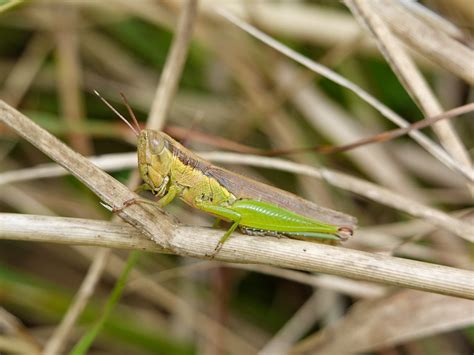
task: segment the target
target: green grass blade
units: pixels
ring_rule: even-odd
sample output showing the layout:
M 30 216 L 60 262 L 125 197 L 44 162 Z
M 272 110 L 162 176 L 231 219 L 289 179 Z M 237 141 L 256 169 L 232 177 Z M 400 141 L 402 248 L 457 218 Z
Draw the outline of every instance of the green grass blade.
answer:
M 102 329 L 107 319 L 119 300 L 126 283 L 129 273 L 135 265 L 139 256 L 139 252 L 135 251 L 130 253 L 130 254 L 125 267 L 120 277 L 117 281 L 111 294 L 108 299 L 101 316 L 94 325 L 81 339 L 70 352 L 70 355 L 82 355 L 86 354 L 89 348 Z

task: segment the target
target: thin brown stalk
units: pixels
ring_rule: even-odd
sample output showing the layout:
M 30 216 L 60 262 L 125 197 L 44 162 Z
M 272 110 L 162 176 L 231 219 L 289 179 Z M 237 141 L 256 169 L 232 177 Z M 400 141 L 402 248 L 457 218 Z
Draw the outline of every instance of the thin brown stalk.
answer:
M 336 144 L 344 144 L 348 142 L 357 141 L 363 137 L 373 134 L 370 129 L 355 121 L 352 115 L 343 108 L 341 104 L 323 93 L 312 85 L 308 85 L 291 94 L 291 102 L 312 126 L 319 132 Z M 386 147 L 379 145 L 373 145 L 349 151 L 346 156 L 367 176 L 372 180 L 382 185 L 409 196 L 421 202 L 427 200 L 410 177 L 404 172 L 388 153 Z M 295 74 L 295 69 L 289 62 L 284 65 L 279 65 L 274 72 L 275 80 L 282 86 L 291 81 Z M 337 149 L 338 145 L 327 147 Z M 325 148 L 323 145 L 320 149 L 324 152 Z
M 369 144 L 374 143 L 382 143 L 402 136 L 415 129 L 419 129 L 433 125 L 438 122 L 445 119 L 450 118 L 470 112 L 474 110 L 474 103 L 464 105 L 434 116 L 426 118 L 403 128 L 398 128 L 380 133 L 373 136 L 361 139 L 355 142 L 340 146 L 330 146 L 313 149 L 319 152 L 329 154 L 343 152 Z M 283 152 L 283 154 L 287 154 L 287 152 Z M 272 151 L 272 155 L 279 152 L 273 153 Z M 308 150 L 312 150 L 310 147 Z

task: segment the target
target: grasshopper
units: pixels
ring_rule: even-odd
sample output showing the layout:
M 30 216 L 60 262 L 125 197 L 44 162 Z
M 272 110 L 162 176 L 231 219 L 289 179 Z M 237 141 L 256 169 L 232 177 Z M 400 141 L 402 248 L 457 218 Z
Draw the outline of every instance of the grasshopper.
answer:
M 99 95 L 99 97 L 125 121 L 138 137 L 137 149 L 139 171 L 144 183 L 140 189 L 150 191 L 160 200 L 156 202 L 161 209 L 178 197 L 190 206 L 217 217 L 216 227 L 222 219 L 231 222 L 231 226 L 224 234 L 215 248 L 216 253 L 238 226 L 244 234 L 283 236 L 301 239 L 317 240 L 344 241 L 352 235 L 356 221 L 354 217 L 319 206 L 286 191 L 267 185 L 214 165 L 193 153 L 165 133 L 150 129 L 141 130 L 130 108 L 129 111 L 135 123 L 135 128 Z M 126 201 L 125 206 L 139 201 Z

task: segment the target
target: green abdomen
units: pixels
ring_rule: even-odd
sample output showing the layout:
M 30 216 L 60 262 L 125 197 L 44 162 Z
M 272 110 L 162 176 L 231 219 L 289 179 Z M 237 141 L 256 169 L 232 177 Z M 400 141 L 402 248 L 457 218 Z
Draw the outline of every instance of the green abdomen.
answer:
M 232 209 L 242 215 L 239 225 L 257 230 L 282 232 L 282 234 L 291 235 L 312 236 L 312 234 L 337 234 L 338 227 L 308 218 L 266 202 L 245 199 L 236 201 L 232 206 Z

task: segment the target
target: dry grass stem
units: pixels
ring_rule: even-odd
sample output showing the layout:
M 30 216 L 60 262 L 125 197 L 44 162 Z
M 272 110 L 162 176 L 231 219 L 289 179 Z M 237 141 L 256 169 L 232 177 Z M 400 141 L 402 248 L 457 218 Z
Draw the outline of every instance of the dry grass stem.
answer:
M 19 211 L 26 211 L 26 213 L 38 214 L 45 215 L 55 215 L 54 211 L 47 207 L 36 199 L 31 196 L 26 192 L 22 189 L 12 185 L 7 185 L 5 186 L 1 186 L 1 193 L 0 195 L 1 201 L 14 208 Z
M 179 296 L 153 281 L 145 274 L 137 269 L 131 271 L 131 279 L 136 279 L 137 289 L 145 289 L 147 292 L 139 292 L 141 297 L 171 313 L 178 313 L 183 310 L 188 316 L 180 320 L 212 344 L 220 341 L 214 336 L 215 332 L 222 334 L 229 348 L 237 353 L 248 354 L 256 353 L 256 349 L 242 337 L 222 325 L 196 308 L 195 305 L 190 304 Z M 120 275 L 120 270 L 122 270 L 125 264 L 123 260 L 117 256 L 112 254 L 106 266 L 107 273 L 117 279 Z M 141 238 L 153 248 L 158 247 L 154 243 L 142 237 Z M 90 253 L 82 252 L 80 253 L 89 259 L 92 259 Z M 130 227 L 125 225 L 126 228 L 136 234 L 136 230 Z M 206 329 L 213 329 L 214 333 L 209 333 Z M 128 290 L 132 294 L 134 290 Z M 120 229 L 123 231 L 124 224 Z M 126 238 L 129 239 L 130 235 Z
M 372 298 L 381 296 L 386 293 L 386 288 L 382 286 L 366 282 L 353 280 L 330 275 L 314 275 L 302 272 L 265 265 L 241 264 L 222 263 L 207 261 L 203 261 L 161 271 L 155 275 L 148 276 L 158 283 L 162 283 L 174 278 L 189 276 L 191 274 L 222 266 L 245 270 L 269 275 L 315 287 L 319 287 L 360 298 Z M 130 281 L 127 289 L 133 290 L 141 288 L 146 290 L 145 285 L 140 283 L 139 279 Z
M 0 120 L 16 131 L 19 135 L 23 137 L 66 169 L 87 186 L 107 204 L 115 208 L 121 208 L 126 201 L 137 198 L 138 196 L 83 157 L 58 140 L 53 136 L 38 126 L 26 117 L 2 101 L 0 101 Z M 167 246 L 167 237 L 173 225 L 169 217 L 155 209 L 145 206 L 135 204 L 118 212 L 121 217 L 144 232 L 149 238 L 154 240 L 162 246 Z
M 350 90 L 377 110 L 385 117 L 401 127 L 405 127 L 409 125 L 407 121 L 361 88 L 328 68 L 311 60 L 270 37 L 249 24 L 239 19 L 227 11 L 222 9 L 219 12 L 228 20 L 240 28 L 266 44 L 311 70 Z M 456 161 L 450 156 L 439 146 L 422 133 L 418 131 L 412 131 L 407 134 L 416 141 L 428 151 L 447 166 L 461 173 L 470 181 L 474 181 L 474 171 L 465 167 Z
M 412 0 L 345 0 L 341 2 L 190 0 L 36 1 L 0 0 L 0 162 L 0 304 L 0 353 L 57 355 L 69 352 L 79 336 L 94 323 L 101 305 L 119 302 L 91 343 L 90 353 L 333 354 L 392 352 L 401 349 L 421 354 L 437 346 L 444 353 L 463 353 L 473 342 L 466 333 L 474 323 L 474 273 L 471 248 L 474 241 L 474 214 L 470 192 L 474 191 L 474 168 L 470 154 L 474 79 L 470 0 L 416 2 Z M 360 220 L 350 239 L 337 245 L 318 239 L 244 234 L 237 228 L 216 255 L 215 249 L 230 224 L 227 218 L 210 227 L 215 216 L 186 204 L 186 192 L 214 200 L 220 185 L 239 199 L 256 197 L 248 178 L 276 186 L 321 205 Z M 174 154 L 164 194 L 175 183 L 185 188 L 164 210 L 147 198 L 155 192 L 143 191 L 136 148 L 138 126 L 165 132 L 207 162 L 202 166 Z M 207 193 L 196 180 L 203 175 L 212 179 L 212 163 L 238 173 Z M 129 129 L 93 93 L 98 92 L 127 116 L 140 118 Z M 125 286 L 121 270 L 140 254 L 140 262 L 131 270 Z M 124 286 L 121 298 L 107 293 L 112 284 Z M 158 158 L 147 171 L 150 177 L 163 168 Z M 330 210 L 315 219 L 332 218 Z
M 317 289 L 313 293 L 306 301 L 293 315 L 268 343 L 259 351 L 258 355 L 284 355 L 288 354 L 290 349 L 293 345 L 296 342 L 310 330 L 312 326 L 318 322 L 329 310 L 334 308 L 337 299 L 330 291 L 330 295 L 325 295 L 329 292 L 323 289 Z
M 111 249 L 99 249 L 90 266 L 86 275 L 71 304 L 63 318 L 60 324 L 55 330 L 45 345 L 43 351 L 43 355 L 53 355 L 62 354 L 68 337 L 78 318 L 89 301 L 100 279 L 107 260 L 107 256 L 111 251 Z
M 197 4 L 197 0 L 189 0 L 188 4 L 184 10 L 179 22 L 177 34 L 169 56 L 168 63 L 165 67 L 150 114 L 147 124 L 148 127 L 152 127 L 158 129 L 163 125 L 177 87 L 186 56 L 192 31 Z M 70 307 L 57 331 L 50 340 L 46 348 L 52 354 L 58 353 L 65 342 L 69 333 L 93 291 L 94 286 L 99 280 L 110 252 L 105 250 L 97 253 L 93 260 L 86 277 L 83 282 L 76 298 Z M 135 172 L 132 176 L 129 182 L 129 188 L 137 187 L 139 178 Z
M 58 66 L 57 67 L 58 71 L 57 76 L 61 106 L 61 110 L 67 124 L 71 127 L 75 125 L 81 124 L 85 116 L 81 90 L 81 66 L 79 52 L 79 41 L 77 28 L 80 21 L 77 8 L 71 6 L 65 3 L 51 9 L 54 13 L 53 15 L 57 31 L 55 32 L 57 45 Z M 71 146 L 81 153 L 89 155 L 92 154 L 92 144 L 87 136 L 82 134 L 70 134 Z M 55 16 L 57 12 L 61 12 L 61 16 Z
M 449 35 L 430 26 L 418 18 L 397 1 L 387 0 L 380 0 L 372 3 L 372 4 L 394 32 L 407 44 L 440 66 L 456 75 L 472 85 L 474 84 L 474 72 L 472 69 L 472 63 L 474 56 L 474 51 L 470 48 L 459 41 L 450 37 Z
M 5 352 L 9 354 L 20 354 L 41 355 L 31 344 L 26 341 L 22 339 L 14 338 L 6 336 L 0 335 L 0 350 Z
M 22 323 L 19 319 L 4 308 L 0 307 L 0 326 L 2 330 L 2 341 L 0 341 L 0 350 L 17 352 L 21 349 L 26 354 L 40 354 L 41 345 L 37 340 Z
M 370 2 L 358 0 L 346 0 L 346 4 L 350 7 L 353 13 L 359 20 L 362 24 L 366 24 L 374 35 L 381 50 L 402 84 L 407 91 L 422 110 L 426 116 L 435 116 L 442 113 L 443 109 L 414 63 L 396 38 L 390 31 L 378 15 L 374 9 L 379 9 L 383 7 L 373 7 Z M 472 168 L 468 153 L 457 135 L 449 121 L 442 121 L 432 125 L 442 144 L 451 154 L 455 158 L 468 169 Z M 415 37 L 422 36 L 418 31 Z M 419 37 L 423 39 L 423 44 L 426 40 L 426 37 Z M 385 1 L 385 7 L 390 2 Z M 470 57 L 474 57 L 474 52 Z M 438 34 L 435 38 L 439 39 Z M 404 19 L 403 23 L 407 23 Z
M 314 3 L 308 4 L 300 2 L 285 2 L 275 3 L 265 1 L 261 2 L 221 1 L 217 3 L 239 17 L 257 24 L 259 28 L 263 28 L 276 35 L 282 35 L 286 37 L 307 41 L 312 44 L 325 46 L 332 48 L 346 42 L 348 38 L 356 38 L 360 31 L 354 19 L 345 12 L 323 6 Z M 202 0 L 201 11 L 212 20 L 221 19 L 216 13 L 216 0 Z M 377 53 L 373 42 L 366 36 L 357 45 L 359 51 L 372 55 Z M 179 4 L 180 0 L 172 0 L 173 4 Z
M 214 162 L 227 163 L 236 163 L 269 168 L 275 168 L 286 171 L 309 176 L 324 180 L 334 186 L 359 194 L 372 200 L 407 213 L 413 216 L 420 217 L 449 230 L 469 241 L 474 241 L 474 226 L 446 214 L 440 211 L 422 204 L 416 201 L 370 182 L 345 174 L 329 169 L 321 168 L 317 168 L 295 163 L 281 159 L 238 154 L 234 153 L 214 152 L 216 153 L 202 153 L 199 155 Z
M 240 54 L 233 51 L 233 47 L 225 48 L 224 46 L 223 51 L 225 60 L 231 65 L 236 79 L 243 89 L 252 107 L 252 111 L 259 112 L 262 117 L 268 117 L 265 122 L 260 123 L 261 128 L 270 139 L 274 147 L 282 149 L 292 145 L 294 141 L 304 142 L 305 138 L 302 131 L 291 118 L 282 107 L 275 107 L 274 97 L 265 85 L 264 79 L 256 68 L 249 63 L 247 65 L 245 58 L 240 58 Z M 317 198 L 320 203 L 330 207 L 332 203 L 327 190 L 322 183 L 311 181 L 305 177 L 297 177 L 306 196 L 313 200 Z M 296 155 L 293 159 L 300 163 L 316 164 L 317 160 L 315 157 L 300 155 Z
M 40 69 L 52 48 L 52 45 L 48 37 L 43 34 L 38 34 L 31 39 L 21 57 L 10 70 L 1 90 L 1 95 L 6 102 L 15 107 L 18 106 Z
M 311 275 L 293 270 L 283 269 L 267 265 L 230 264 L 232 267 L 266 274 L 274 276 L 309 285 L 309 286 L 326 288 L 326 289 L 361 298 L 372 298 L 381 296 L 385 294 L 386 288 L 376 284 L 348 279 L 331 275 Z
M 390 347 L 407 341 L 426 337 L 442 332 L 450 331 L 474 324 L 474 303 L 470 301 L 439 295 L 418 292 L 411 290 L 404 290 L 375 300 L 365 300 L 355 305 L 349 312 L 347 316 L 333 326 L 316 333 L 304 340 L 293 349 L 290 354 L 340 354 L 369 352 L 378 349 Z M 387 322 L 391 325 L 388 329 L 384 327 Z M 342 338 L 335 335 L 344 334 Z M 379 332 L 383 328 L 383 333 Z
M 402 0 L 403 6 L 424 21 L 429 24 L 436 29 L 444 32 L 450 36 L 460 40 L 465 36 L 460 29 L 452 23 L 427 7 L 420 3 L 409 0 Z M 396 4 L 391 3 L 391 6 Z M 381 12 L 384 13 L 385 11 Z
M 465 181 L 462 177 L 451 170 L 447 169 L 443 169 L 441 163 L 425 151 L 414 145 L 416 144 L 405 142 L 397 145 L 397 149 L 393 149 L 393 153 L 399 163 L 400 163 L 415 176 L 433 184 L 436 186 L 446 186 L 465 187 Z
M 45 178 L 50 178 L 68 175 L 68 171 L 57 164 L 53 163 L 47 163 L 32 168 L 28 168 L 8 171 L 0 172 L 0 185 Z M 132 153 L 125 153 L 109 154 L 101 156 L 94 156 L 88 158 L 90 162 L 106 171 L 116 171 L 126 169 L 135 168 L 137 165 L 137 156 L 136 151 Z
M 466 298 L 474 300 L 473 272 L 449 267 L 337 247 L 289 239 L 267 238 L 239 235 L 227 241 L 215 259 L 228 262 L 261 264 L 314 272 L 320 272 L 384 284 L 410 288 Z M 165 249 L 145 238 L 133 228 L 122 224 L 99 221 L 66 218 L 5 214 L 0 214 L 0 235 L 2 239 L 49 242 L 72 245 L 83 245 L 142 250 L 152 252 L 169 252 L 170 249 Z M 222 231 L 205 228 L 179 226 L 174 229 L 169 242 L 177 254 L 206 259 L 222 235 Z
M 186 58 L 192 35 L 194 22 L 196 16 L 198 0 L 186 0 L 181 13 L 178 23 L 178 27 L 164 68 L 160 80 L 150 111 L 147 122 L 147 127 L 158 130 L 162 128 L 168 113 L 179 82 Z
M 330 169 L 316 168 L 306 165 L 295 163 L 282 159 L 222 152 L 214 152 L 206 153 L 197 153 L 204 158 L 218 163 L 241 164 L 281 170 L 325 180 L 329 184 L 358 194 L 376 202 L 389 206 L 409 214 L 415 217 L 419 217 L 453 232 L 469 241 L 474 241 L 474 227 L 469 224 L 440 211 L 370 182 L 341 173 Z M 93 161 L 102 168 L 119 169 L 136 166 L 136 153 L 125 153 L 123 154 L 114 154 L 109 162 L 106 155 Z M 59 176 L 67 173 L 61 169 L 52 165 L 40 167 L 36 173 L 35 168 L 16 171 L 21 181 L 35 177 Z M 15 171 L 0 174 L 0 184 L 14 181 Z
M 307 85 L 302 88 L 293 92 L 290 97 L 291 101 L 315 129 L 331 139 L 337 145 L 343 145 L 371 135 L 370 131 L 357 122 L 353 120 L 352 116 L 337 103 L 312 85 Z M 382 185 L 411 196 L 418 201 L 426 201 L 426 197 L 419 191 L 411 180 L 390 156 L 384 147 L 380 145 L 371 145 L 345 152 L 359 168 L 368 176 Z M 287 85 L 293 81 L 298 72 L 289 63 L 278 66 L 275 72 L 275 79 L 281 85 Z
M 126 82 L 150 88 L 155 87 L 155 77 L 159 76 L 141 63 L 140 63 L 125 50 L 116 43 L 112 41 L 106 36 L 98 31 L 91 30 L 82 35 L 83 40 L 81 43 L 81 47 L 88 59 L 98 63 L 100 66 L 104 68 L 111 77 L 123 80 Z M 116 89 L 112 88 L 109 90 L 100 90 L 101 86 L 90 87 L 91 92 L 95 90 L 107 92 L 113 93 Z M 88 79 L 84 85 L 88 85 Z M 114 57 L 114 61 L 109 59 Z M 123 68 L 127 68 L 126 72 Z M 128 98 L 128 90 L 126 92 Z

